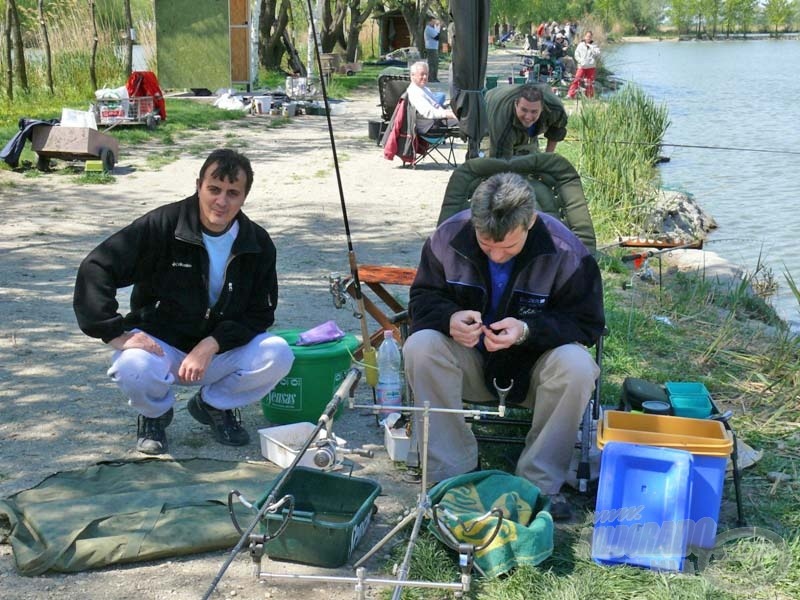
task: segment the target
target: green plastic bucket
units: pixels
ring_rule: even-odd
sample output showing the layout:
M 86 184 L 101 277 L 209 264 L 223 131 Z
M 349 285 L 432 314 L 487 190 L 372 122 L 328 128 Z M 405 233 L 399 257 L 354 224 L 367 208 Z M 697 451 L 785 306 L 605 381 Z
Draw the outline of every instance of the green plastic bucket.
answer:
M 337 341 L 307 346 L 295 345 L 302 330 L 297 329 L 272 332 L 287 341 L 293 352 L 295 359 L 289 374 L 279 382 L 277 386 L 261 400 L 262 410 L 266 419 L 273 424 L 288 424 L 302 422 L 317 422 L 322 412 L 345 377 L 351 364 L 351 356 L 360 344 L 355 336 L 349 334 Z
M 490 89 L 497 87 L 498 81 L 498 76 L 488 76 L 487 74 L 486 78 L 486 82 L 485 87 L 487 90 Z

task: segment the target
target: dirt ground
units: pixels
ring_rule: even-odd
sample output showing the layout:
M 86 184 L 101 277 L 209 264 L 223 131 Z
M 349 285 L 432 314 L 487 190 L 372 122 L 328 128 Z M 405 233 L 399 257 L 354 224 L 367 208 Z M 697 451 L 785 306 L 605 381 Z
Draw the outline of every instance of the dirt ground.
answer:
M 71 305 L 75 273 L 80 261 L 97 243 L 144 212 L 192 193 L 201 162 L 211 149 L 224 145 L 243 150 L 253 161 L 256 181 L 243 210 L 269 231 L 277 246 L 280 295 L 275 328 L 308 328 L 332 318 L 348 333 L 361 333 L 352 305 L 337 311 L 327 285 L 329 273 L 348 274 L 347 241 L 325 117 L 301 115 L 282 128 L 268 128 L 269 117 L 256 116 L 182 139 L 179 159 L 158 169 L 149 168 L 146 158 L 162 149 L 155 146 L 122 147 L 111 185 L 87 185 L 59 172 L 35 176 L 0 171 L 0 261 L 0 498 L 30 487 L 56 472 L 83 468 L 104 460 L 140 458 L 134 449 L 137 418 L 105 375 L 110 355 L 108 348 L 78 331 Z M 368 136 L 368 120 L 379 117 L 377 91 L 349 100 L 346 115 L 332 117 L 343 189 L 357 262 L 415 267 L 423 241 L 433 229 L 451 170 L 426 163 L 413 170 L 384 159 L 380 148 Z M 197 599 L 205 592 L 228 553 L 218 552 L 76 574 L 21 577 L 16 573 L 10 545 L 0 545 L 0 597 L 10 599 L 126 598 L 135 599 Z M 415 501 L 418 487 L 404 482 L 383 449 L 383 437 L 372 416 L 348 409 L 334 429 L 352 447 L 367 445 L 375 449 L 375 459 L 355 457 L 359 475 L 377 479 L 383 488 L 376 519 L 353 559 L 374 545 Z M 185 410 L 191 387 L 182 390 L 173 423 L 168 430 L 172 458 L 205 457 L 234 460 L 262 460 L 256 430 L 266 425 L 259 405 L 249 406 L 242 414 L 253 441 L 243 449 L 220 446 Z M 220 583 L 218 597 L 275 598 L 313 597 L 320 591 L 333 600 L 353 597 L 352 585 L 298 582 L 262 584 L 252 576 L 250 559 L 244 554 L 237 557 Z M 315 569 L 270 562 L 275 570 L 316 573 Z M 372 576 L 383 563 L 383 551 L 365 565 Z M 358 399 L 371 402 L 371 389 L 362 382 L 358 387 Z M 342 569 L 339 575 L 352 575 L 351 569 Z M 459 160 L 467 150 L 459 147 Z

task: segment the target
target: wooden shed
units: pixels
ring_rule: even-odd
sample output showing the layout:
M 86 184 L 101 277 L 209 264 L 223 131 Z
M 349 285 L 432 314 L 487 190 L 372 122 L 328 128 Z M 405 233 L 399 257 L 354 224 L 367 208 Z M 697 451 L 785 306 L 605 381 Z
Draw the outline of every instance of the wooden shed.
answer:
M 249 90 L 258 74 L 258 27 L 260 4 L 259 0 L 155 0 L 156 39 L 157 53 L 157 74 L 162 88 L 176 89 L 187 88 L 202 88 L 213 90 L 243 85 Z
M 386 54 L 394 50 L 411 46 L 411 36 L 406 22 L 400 10 L 393 10 L 387 12 L 378 14 L 374 17 L 378 22 L 379 26 L 380 52 L 381 55 Z

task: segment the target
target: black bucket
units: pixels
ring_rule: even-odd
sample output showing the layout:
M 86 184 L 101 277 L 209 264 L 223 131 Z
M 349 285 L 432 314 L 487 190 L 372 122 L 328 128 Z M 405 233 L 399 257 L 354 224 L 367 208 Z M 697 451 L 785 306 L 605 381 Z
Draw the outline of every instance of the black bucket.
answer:
M 376 120 L 368 120 L 368 131 L 369 139 L 377 141 L 380 137 L 383 132 L 383 125 L 382 121 Z

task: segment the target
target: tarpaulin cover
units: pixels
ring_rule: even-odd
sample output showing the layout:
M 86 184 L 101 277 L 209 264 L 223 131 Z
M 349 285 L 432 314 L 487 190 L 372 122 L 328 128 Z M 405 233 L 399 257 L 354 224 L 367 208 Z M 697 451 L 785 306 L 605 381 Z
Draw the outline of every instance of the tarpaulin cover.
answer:
M 0 501 L 0 540 L 10 541 L 18 570 L 22 575 L 33 576 L 49 571 L 76 572 L 115 564 L 150 560 L 234 547 L 239 537 L 228 515 L 227 498 L 231 489 L 237 489 L 249 500 L 257 499 L 278 475 L 276 468 L 271 465 L 206 459 L 171 460 L 150 459 L 132 462 L 101 463 L 86 469 L 56 473 L 32 488 Z M 255 515 L 237 503 L 236 510 L 240 523 L 250 523 Z
M 496 528 L 497 518 L 492 516 L 484 520 L 479 519 L 495 507 L 501 509 L 504 517 L 498 534 L 487 547 L 475 553 L 475 564 L 483 570 L 487 577 L 495 577 L 523 565 L 537 565 L 553 553 L 554 523 L 549 512 L 550 501 L 529 481 L 501 471 L 490 470 L 470 473 L 444 480 L 429 491 L 432 504 L 438 504 L 441 510 L 437 510 L 439 518 L 447 523 L 450 530 L 459 542 L 481 546 Z M 440 536 L 432 522 L 429 527 L 435 535 Z

